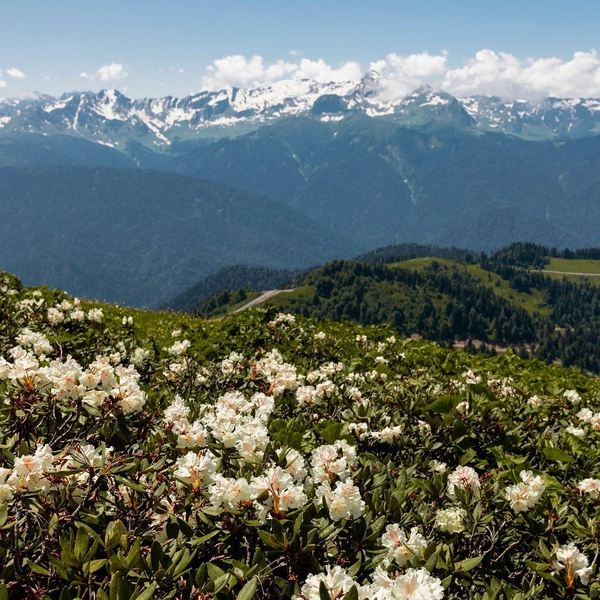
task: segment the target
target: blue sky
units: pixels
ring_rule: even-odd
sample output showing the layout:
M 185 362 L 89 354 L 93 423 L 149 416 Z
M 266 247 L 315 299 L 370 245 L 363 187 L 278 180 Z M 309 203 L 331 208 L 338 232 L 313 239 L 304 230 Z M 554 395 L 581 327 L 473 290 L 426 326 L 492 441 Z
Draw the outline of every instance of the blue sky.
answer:
M 75 89 L 121 88 L 132 96 L 184 95 L 206 87 L 242 83 L 252 85 L 306 73 L 335 77 L 356 73 L 355 62 L 362 72 L 391 54 L 400 57 L 419 55 L 444 56 L 444 65 L 431 74 L 426 68 L 425 79 L 456 82 L 445 72 L 463 68 L 483 49 L 511 54 L 525 70 L 527 59 L 555 58 L 568 65 L 576 52 L 588 53 L 571 70 L 565 92 L 578 89 L 574 78 L 582 76 L 582 92 L 594 92 L 595 59 L 588 54 L 599 44 L 600 2 L 576 1 L 569 6 L 563 1 L 426 0 L 409 2 L 386 0 L 311 0 L 297 1 L 183 0 L 160 1 L 152 0 L 9 0 L 3 3 L 0 25 L 0 97 L 35 91 L 56 94 Z M 501 87 L 489 81 L 490 91 L 528 88 L 521 78 L 533 76 L 511 74 Z M 213 61 L 235 55 L 262 58 L 249 67 L 239 60 L 216 67 Z M 397 80 L 406 77 L 412 85 L 414 72 L 404 66 L 391 68 Z M 490 54 L 476 61 L 479 74 L 489 71 Z M 533 87 L 543 93 L 554 91 L 549 84 L 536 81 Z M 302 59 L 315 62 L 322 58 L 323 75 L 316 64 L 308 63 L 294 70 Z M 505 65 L 496 64 L 500 78 L 507 79 Z M 275 72 L 267 69 L 279 60 L 286 64 Z M 463 71 L 461 83 L 464 89 L 466 76 Z M 345 62 L 351 66 L 338 71 Z

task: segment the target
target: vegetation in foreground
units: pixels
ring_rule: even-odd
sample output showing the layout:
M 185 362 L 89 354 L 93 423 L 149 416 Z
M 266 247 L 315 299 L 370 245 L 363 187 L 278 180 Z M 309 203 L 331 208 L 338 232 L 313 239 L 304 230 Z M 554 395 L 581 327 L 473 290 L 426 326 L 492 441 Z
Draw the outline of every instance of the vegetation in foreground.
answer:
M 432 343 L 395 339 L 392 328 L 318 322 L 262 308 L 211 322 L 189 317 L 83 304 L 57 291 L 22 289 L 18 281 L 3 274 L 0 289 L 0 579 L 0 598 L 163 599 L 293 598 L 297 600 L 597 598 L 600 594 L 598 578 L 600 383 L 577 372 L 518 358 L 510 353 L 492 358 L 445 350 Z

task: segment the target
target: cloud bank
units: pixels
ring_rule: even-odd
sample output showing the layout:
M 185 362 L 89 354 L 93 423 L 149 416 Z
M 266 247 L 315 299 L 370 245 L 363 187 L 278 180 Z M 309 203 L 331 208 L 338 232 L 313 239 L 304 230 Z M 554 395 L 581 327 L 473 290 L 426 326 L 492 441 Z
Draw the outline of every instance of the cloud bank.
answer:
M 482 49 L 460 66 L 449 67 L 449 53 L 433 54 L 426 52 L 408 55 L 388 54 L 385 58 L 371 63 L 368 68 L 380 73 L 379 92 L 383 100 L 400 99 L 425 84 L 460 97 L 479 94 L 499 96 L 505 98 L 522 98 L 535 99 L 546 96 L 569 97 L 600 97 L 600 58 L 595 50 L 576 52 L 568 59 L 554 57 L 521 59 L 510 53 Z M 331 66 L 324 59 L 311 60 L 292 53 L 291 59 L 266 62 L 259 54 L 248 58 L 242 55 L 230 55 L 215 60 L 206 70 L 201 87 L 212 91 L 230 87 L 251 88 L 281 80 L 306 78 L 321 82 L 358 81 L 368 69 L 353 61 Z
M 242 55 L 231 55 L 216 60 L 207 68 L 207 72 L 202 81 L 203 89 L 214 91 L 229 87 L 250 88 L 286 79 L 312 79 L 322 83 L 360 80 L 362 73 L 360 65 L 355 62 L 345 62 L 337 68 L 331 66 L 321 59 L 315 61 L 303 58 L 298 61 L 293 61 L 278 60 L 266 65 L 262 57 L 257 55 L 247 58 Z

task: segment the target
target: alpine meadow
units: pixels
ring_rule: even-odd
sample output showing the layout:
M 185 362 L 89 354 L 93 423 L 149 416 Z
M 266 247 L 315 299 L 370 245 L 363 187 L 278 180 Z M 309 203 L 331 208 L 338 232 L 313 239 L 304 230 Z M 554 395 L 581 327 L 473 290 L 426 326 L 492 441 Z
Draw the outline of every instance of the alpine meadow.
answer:
M 25 0 L 4 5 L 0 27 L 0 600 L 600 600 L 600 55 L 596 50 L 600 6 L 593 3 L 422 0 L 257 2 L 170 0 L 41 3 Z

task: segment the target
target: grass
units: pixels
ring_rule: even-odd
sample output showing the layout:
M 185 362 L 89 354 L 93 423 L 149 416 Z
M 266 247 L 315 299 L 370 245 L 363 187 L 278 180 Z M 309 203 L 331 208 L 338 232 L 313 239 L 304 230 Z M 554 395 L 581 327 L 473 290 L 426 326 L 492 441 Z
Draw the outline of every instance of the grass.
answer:
M 544 268 L 547 270 L 551 270 L 571 273 L 594 274 L 600 276 L 600 260 L 574 259 L 549 258 L 549 264 Z
M 392 266 L 417 270 L 422 270 L 430 266 L 433 262 L 437 262 L 440 266 L 459 271 L 467 272 L 472 276 L 481 284 L 492 288 L 495 294 L 526 310 L 530 314 L 537 312 L 544 316 L 549 316 L 551 310 L 545 303 L 541 292 L 536 289 L 532 289 L 530 294 L 516 291 L 509 286 L 508 282 L 504 280 L 498 275 L 485 270 L 478 265 L 464 265 L 451 260 L 425 257 L 413 259 L 392 264 Z
M 172 331 L 180 329 L 184 332 L 197 329 L 199 319 L 185 313 L 145 310 L 108 304 L 95 301 L 81 300 L 81 308 L 86 311 L 92 308 L 101 308 L 104 314 L 103 323 L 108 327 L 120 327 L 123 317 L 132 317 L 135 329 L 139 337 L 146 338 L 153 337 L 160 346 L 170 346 L 173 342 Z

